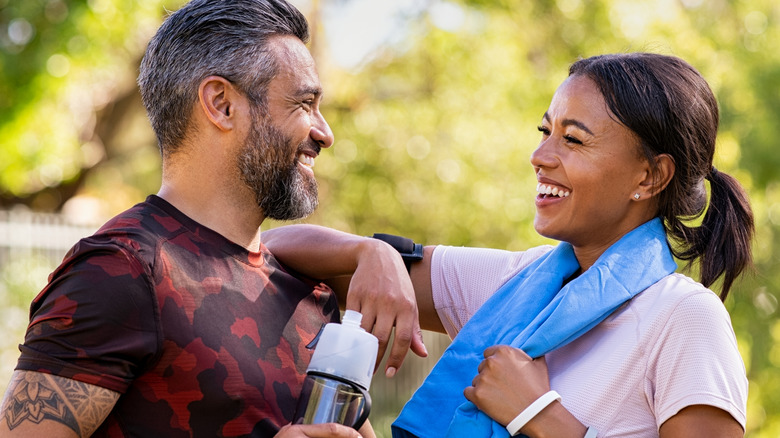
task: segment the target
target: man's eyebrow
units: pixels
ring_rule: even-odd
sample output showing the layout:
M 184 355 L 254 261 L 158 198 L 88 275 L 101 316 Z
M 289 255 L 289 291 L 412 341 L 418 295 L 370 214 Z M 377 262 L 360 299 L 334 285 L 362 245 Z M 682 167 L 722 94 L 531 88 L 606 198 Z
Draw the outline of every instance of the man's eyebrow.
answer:
M 565 127 L 568 126 L 575 126 L 586 132 L 591 135 L 594 135 L 590 129 L 583 123 L 575 119 L 565 119 L 561 121 L 561 125 Z M 550 117 L 547 112 L 545 112 L 543 118 L 545 120 L 549 123 L 551 123 Z
M 320 97 L 323 93 L 323 91 L 321 87 L 317 86 L 305 86 L 297 90 L 296 95 L 299 96 L 313 95 L 316 97 Z

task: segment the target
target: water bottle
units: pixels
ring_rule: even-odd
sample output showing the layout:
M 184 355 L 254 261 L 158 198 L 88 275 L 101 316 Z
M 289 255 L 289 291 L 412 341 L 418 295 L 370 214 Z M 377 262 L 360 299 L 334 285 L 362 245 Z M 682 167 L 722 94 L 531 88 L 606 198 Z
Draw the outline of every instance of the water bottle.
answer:
M 375 366 L 378 349 L 378 339 L 360 327 L 362 316 L 359 312 L 347 310 L 344 315 L 341 324 L 333 323 L 326 324 L 321 333 L 308 368 L 294 418 L 293 424 L 314 424 L 334 422 L 350 426 L 357 430 L 363 425 L 370 412 L 371 400 L 368 392 Z

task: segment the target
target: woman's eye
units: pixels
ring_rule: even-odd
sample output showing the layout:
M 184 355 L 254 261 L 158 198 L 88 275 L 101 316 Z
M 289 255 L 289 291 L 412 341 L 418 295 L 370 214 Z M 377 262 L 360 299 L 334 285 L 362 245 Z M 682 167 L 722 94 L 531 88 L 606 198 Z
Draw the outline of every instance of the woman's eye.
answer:
M 546 127 L 541 125 L 537 127 L 538 131 L 542 133 L 543 135 L 547 136 L 550 134 L 550 130 Z
M 562 137 L 568 142 L 576 144 L 582 144 L 582 142 L 576 138 L 569 135 Z

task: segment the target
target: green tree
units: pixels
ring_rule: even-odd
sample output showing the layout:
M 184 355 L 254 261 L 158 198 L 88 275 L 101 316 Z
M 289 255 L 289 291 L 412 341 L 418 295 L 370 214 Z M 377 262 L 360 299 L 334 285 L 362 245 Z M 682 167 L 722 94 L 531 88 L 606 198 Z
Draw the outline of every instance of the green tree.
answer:
M 465 15 L 457 29 L 442 21 L 431 8 L 412 22 L 409 42 L 383 53 L 362 70 L 344 79 L 335 79 L 328 84 L 332 92 L 328 115 L 337 135 L 333 160 L 319 159 L 317 169 L 326 183 L 323 204 L 314 221 L 362 234 L 381 230 L 401 233 L 421 241 L 520 249 L 543 242 L 531 228 L 535 180 L 527 159 L 540 138 L 535 129 L 557 85 L 564 79 L 568 65 L 578 57 L 610 52 L 646 50 L 677 55 L 693 63 L 709 81 L 719 99 L 722 115 L 716 167 L 737 177 L 749 191 L 755 211 L 758 236 L 755 249 L 756 273 L 741 283 L 727 302 L 751 382 L 748 412 L 748 436 L 769 437 L 780 436 L 780 372 L 780 326 L 777 322 L 777 277 L 773 268 L 778 258 L 776 227 L 778 220 L 778 184 L 772 179 L 777 165 L 772 135 L 780 97 L 775 90 L 780 81 L 778 51 L 780 11 L 773 2 L 630 1 L 609 0 L 589 1 L 472 0 L 459 3 Z
M 308 1 L 315 30 L 313 48 L 327 93 L 324 111 L 336 135 L 336 144 L 316 161 L 323 206 L 309 221 L 365 235 L 378 231 L 405 234 L 421 242 L 488 246 L 516 250 L 546 242 L 531 227 L 535 181 L 528 157 L 540 139 L 536 128 L 557 85 L 565 78 L 568 65 L 579 57 L 609 52 L 646 50 L 677 55 L 691 62 L 708 79 L 721 105 L 721 126 L 716 167 L 735 176 L 749 189 L 759 231 L 754 253 L 758 268 L 753 276 L 737 285 L 727 303 L 751 383 L 748 411 L 748 437 L 780 437 L 780 324 L 777 320 L 779 275 L 774 268 L 780 255 L 780 186 L 773 177 L 780 159 L 774 152 L 774 121 L 780 111 L 780 34 L 780 9 L 773 0 L 535 0 L 472 0 L 429 2 L 406 18 L 398 43 L 381 47 L 361 69 L 343 70 L 331 63 L 319 16 L 323 10 L 365 0 Z M 44 210 L 58 210 L 72 195 L 91 195 L 107 201 L 107 213 L 114 213 L 157 189 L 159 158 L 135 88 L 136 68 L 145 44 L 168 9 L 176 9 L 182 1 L 98 0 L 0 0 L 0 208 L 20 203 Z M 386 434 L 387 420 L 376 410 L 371 419 Z M 398 393 L 398 401 L 383 414 L 390 419 L 408 394 Z
M 137 66 L 146 44 L 162 19 L 165 7 L 174 7 L 181 2 L 117 0 L 32 0 L 18 1 L 0 0 L 0 148 L 3 158 L 0 162 L 0 206 L 24 204 L 43 211 L 58 211 L 71 196 L 92 192 L 105 198 L 113 196 L 122 203 L 154 189 L 159 161 L 149 129 L 137 129 L 146 123 L 135 84 Z

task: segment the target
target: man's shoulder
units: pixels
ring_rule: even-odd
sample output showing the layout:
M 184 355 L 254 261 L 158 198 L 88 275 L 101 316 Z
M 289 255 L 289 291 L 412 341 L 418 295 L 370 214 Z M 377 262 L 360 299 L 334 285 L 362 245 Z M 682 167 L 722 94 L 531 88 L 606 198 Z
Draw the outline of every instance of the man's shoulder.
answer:
M 177 217 L 178 213 L 171 206 L 155 196 L 150 196 L 143 202 L 139 203 L 110 219 L 97 231 L 94 235 L 112 235 L 117 236 L 123 233 L 158 236 L 167 236 L 174 235 L 185 228 L 181 218 Z
M 116 245 L 138 251 L 156 246 L 160 241 L 171 239 L 185 230 L 185 225 L 154 196 L 150 196 L 143 202 L 139 203 L 110 219 L 93 234 L 81 240 L 71 252 L 78 250 L 79 245 L 87 242 L 93 245 Z
M 131 271 L 140 265 L 153 265 L 158 246 L 161 239 L 170 238 L 170 230 L 175 228 L 172 224 L 172 218 L 163 211 L 151 204 L 147 200 L 132 207 L 110 219 L 94 233 L 77 241 L 65 255 L 59 267 L 52 274 L 50 280 L 55 277 L 58 273 L 69 270 L 82 263 L 95 264 L 98 259 L 103 264 L 109 264 L 113 266 L 124 266 Z

